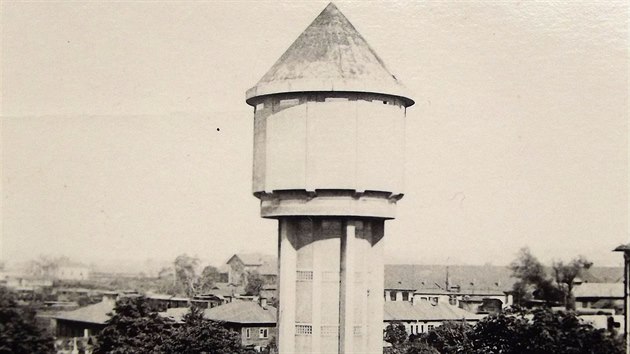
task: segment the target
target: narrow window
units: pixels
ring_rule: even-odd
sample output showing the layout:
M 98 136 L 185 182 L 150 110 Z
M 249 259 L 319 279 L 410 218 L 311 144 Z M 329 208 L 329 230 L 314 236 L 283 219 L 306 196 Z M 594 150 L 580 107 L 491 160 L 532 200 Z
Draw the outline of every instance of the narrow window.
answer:
M 296 105 L 299 104 L 299 99 L 295 98 L 297 99 L 284 99 L 279 101 L 280 106 Z
M 261 328 L 259 331 L 259 338 L 264 339 L 264 338 L 268 338 L 268 329 L 264 328 Z
M 245 331 L 246 338 L 250 338 L 251 334 L 250 332 L 250 328 L 246 328 Z

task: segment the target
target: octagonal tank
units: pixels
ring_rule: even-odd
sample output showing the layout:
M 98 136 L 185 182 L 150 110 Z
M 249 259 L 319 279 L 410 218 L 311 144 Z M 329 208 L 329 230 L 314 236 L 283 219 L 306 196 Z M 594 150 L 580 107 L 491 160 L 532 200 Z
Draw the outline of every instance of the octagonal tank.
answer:
M 261 213 L 263 217 L 278 217 L 296 215 L 331 215 L 394 218 L 396 201 L 404 194 L 405 109 L 414 104 L 407 91 L 343 14 L 331 3 L 307 28 L 254 87 L 247 91 L 246 102 L 254 108 L 254 147 L 253 192 L 261 201 Z

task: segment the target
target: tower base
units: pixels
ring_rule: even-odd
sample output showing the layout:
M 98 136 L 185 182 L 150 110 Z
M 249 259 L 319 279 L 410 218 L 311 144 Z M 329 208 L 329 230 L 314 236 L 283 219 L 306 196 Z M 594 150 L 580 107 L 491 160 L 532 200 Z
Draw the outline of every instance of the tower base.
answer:
M 317 216 L 294 216 L 290 217 L 279 217 L 279 296 L 278 321 L 278 348 L 280 354 L 309 353 L 358 353 L 382 353 L 383 333 L 384 270 L 383 263 L 384 218 Z

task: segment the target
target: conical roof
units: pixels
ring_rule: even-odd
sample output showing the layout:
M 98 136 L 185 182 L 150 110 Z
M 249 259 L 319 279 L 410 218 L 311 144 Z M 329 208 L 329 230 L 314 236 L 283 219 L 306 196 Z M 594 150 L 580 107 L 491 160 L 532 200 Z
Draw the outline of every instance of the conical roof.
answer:
M 414 103 L 407 93 L 405 88 L 387 68 L 384 63 L 353 26 L 334 4 L 330 3 L 294 42 L 280 58 L 255 86 L 247 91 L 247 102 L 253 105 L 256 97 L 278 93 L 318 91 L 344 91 L 381 93 L 401 97 L 407 107 Z

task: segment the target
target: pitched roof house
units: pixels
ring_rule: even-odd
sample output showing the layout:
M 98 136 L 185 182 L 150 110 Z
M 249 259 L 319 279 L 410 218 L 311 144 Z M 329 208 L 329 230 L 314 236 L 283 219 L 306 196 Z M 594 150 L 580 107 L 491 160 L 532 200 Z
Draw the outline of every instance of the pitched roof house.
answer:
M 57 337 L 88 337 L 98 334 L 105 326 L 110 317 L 108 314 L 113 312 L 116 300 L 105 298 L 101 302 L 83 307 L 72 311 L 62 312 L 53 317 L 56 323 L 56 333 Z
M 246 283 L 247 274 L 255 272 L 263 276 L 268 283 L 275 284 L 278 270 L 277 257 L 258 253 L 238 253 L 240 254 L 235 254 L 225 263 L 229 266 L 228 273 L 228 282 L 232 284 L 243 285 Z
M 444 303 L 436 303 L 428 301 L 422 301 L 406 302 L 402 301 L 400 302 L 385 302 L 384 307 L 384 325 L 386 326 L 391 323 L 402 323 L 409 334 L 415 334 L 424 333 L 431 330 L 436 327 L 441 326 L 444 322 L 451 321 L 463 321 L 475 323 L 484 317 Z
M 267 306 L 264 300 L 260 302 L 234 300 L 236 301 L 204 310 L 204 317 L 211 320 L 223 322 L 227 327 L 239 332 L 241 336 L 241 343 L 245 346 L 254 346 L 265 347 L 269 345 L 272 339 L 276 334 L 277 309 L 271 306 Z M 176 308 L 166 310 L 162 315 L 171 318 L 177 322 L 181 322 L 183 317 L 188 311 L 188 309 Z

